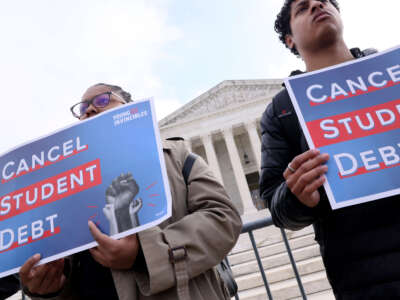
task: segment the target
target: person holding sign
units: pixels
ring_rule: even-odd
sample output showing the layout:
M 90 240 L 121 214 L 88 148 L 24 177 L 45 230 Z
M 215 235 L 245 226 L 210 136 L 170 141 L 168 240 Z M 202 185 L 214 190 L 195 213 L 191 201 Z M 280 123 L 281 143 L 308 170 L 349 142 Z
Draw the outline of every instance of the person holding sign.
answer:
M 34 266 L 41 259 L 39 253 L 27 260 L 20 270 L 20 277 L 26 293 L 34 299 L 105 299 L 109 300 L 120 299 L 132 300 L 151 299 L 178 299 L 185 300 L 206 299 L 210 300 L 229 299 L 224 287 L 214 268 L 228 253 L 235 244 L 241 230 L 241 218 L 222 186 L 214 176 L 204 161 L 198 156 L 194 162 L 186 183 L 183 176 L 182 169 L 189 152 L 182 141 L 168 140 L 163 143 L 163 150 L 172 196 L 172 216 L 161 224 L 129 236 L 116 240 L 101 232 L 93 222 L 89 220 L 89 229 L 98 246 L 66 258 L 42 265 Z M 106 191 L 104 213 L 110 223 L 111 232 L 116 233 L 139 225 L 137 213 L 142 208 L 142 199 L 136 198 L 139 188 L 132 174 L 122 174 L 114 179 Z M 123 91 L 120 87 L 106 84 L 98 84 L 89 88 L 82 97 L 83 101 L 72 107 L 73 114 L 81 120 L 90 118 L 110 109 L 132 101 L 129 93 Z
M 260 195 L 266 202 L 276 226 L 293 230 L 298 230 L 312 224 L 315 230 L 315 237 L 319 244 L 329 280 L 337 299 L 400 299 L 400 240 L 397 236 L 400 231 L 400 220 L 397 215 L 400 210 L 400 197 L 396 196 L 332 211 L 323 185 L 325 181 L 324 174 L 329 170 L 325 163 L 334 158 L 316 149 L 309 149 L 287 90 L 285 88 L 275 96 L 264 113 L 261 120 L 262 136 L 262 157 L 260 187 Z M 358 49 L 349 49 L 343 39 L 343 26 L 337 0 L 286 0 L 276 20 L 275 27 L 280 39 L 292 53 L 300 57 L 304 61 L 307 72 L 313 71 L 350 61 L 368 54 L 372 51 L 363 52 Z M 321 87 L 315 86 L 308 90 L 314 100 L 322 100 Z M 293 74 L 302 73 L 298 71 Z

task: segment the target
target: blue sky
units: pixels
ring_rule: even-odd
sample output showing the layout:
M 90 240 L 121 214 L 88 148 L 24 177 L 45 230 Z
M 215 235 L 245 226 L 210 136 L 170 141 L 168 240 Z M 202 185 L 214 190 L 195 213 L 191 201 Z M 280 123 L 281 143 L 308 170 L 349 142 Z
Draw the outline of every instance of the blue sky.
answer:
M 0 81 L 3 95 L 0 123 L 2 129 L 2 140 L 0 152 L 68 125 L 74 121 L 67 108 L 80 99 L 81 95 L 89 85 L 99 82 L 108 82 L 121 85 L 138 99 L 149 96 L 155 96 L 157 115 L 159 120 L 225 79 L 283 78 L 293 69 L 302 67 L 302 62 L 290 53 L 278 40 L 273 30 L 273 22 L 282 2 L 278 0 L 90 0 L 83 1 L 21 0 L 2 2 L 0 12 L 0 34 L 2 41 L 0 52 Z M 399 35 L 391 35 L 391 28 L 396 28 L 400 4 L 398 0 L 385 0 L 383 5 L 371 0 L 340 1 L 345 28 L 345 38 L 349 46 L 374 47 L 383 50 L 399 44 Z
M 282 72 L 277 72 L 273 65 L 267 66 L 268 57 L 276 57 L 285 50 L 280 47 L 276 37 L 273 33 L 273 18 L 267 17 L 279 6 L 270 5 L 268 1 L 253 0 L 247 1 L 232 1 L 226 0 L 214 1 L 198 1 L 179 1 L 173 2 L 169 10 L 171 14 L 168 19 L 178 27 L 182 29 L 183 37 L 170 45 L 167 51 L 175 56 L 176 64 L 171 64 L 167 61 L 160 62 L 159 74 L 164 77 L 166 82 L 176 88 L 177 98 L 189 100 L 222 81 L 228 79 L 264 78 L 274 76 L 284 76 Z M 274 47 L 267 47 L 270 42 Z M 175 77 L 170 75 L 175 73 Z

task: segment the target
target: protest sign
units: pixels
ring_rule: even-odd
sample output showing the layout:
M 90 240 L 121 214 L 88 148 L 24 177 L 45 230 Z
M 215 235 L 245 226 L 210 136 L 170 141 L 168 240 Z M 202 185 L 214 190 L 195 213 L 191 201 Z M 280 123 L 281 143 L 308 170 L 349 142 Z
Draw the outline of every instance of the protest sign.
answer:
M 42 257 L 41 263 L 48 262 L 92 247 L 96 245 L 88 229 L 88 220 L 92 220 L 104 233 L 120 238 L 156 225 L 160 223 L 171 216 L 171 197 L 152 100 L 147 100 L 121 106 L 37 140 L 16 148 L 0 156 L 0 277 L 17 272 L 22 264 L 35 253 L 40 253 Z
M 335 209 L 379 199 L 400 193 L 400 123 L 400 46 L 387 51 L 362 58 L 321 70 L 287 78 L 285 83 L 307 141 L 310 148 L 319 148 L 321 153 L 329 153 L 327 180 L 324 185 L 332 208 Z

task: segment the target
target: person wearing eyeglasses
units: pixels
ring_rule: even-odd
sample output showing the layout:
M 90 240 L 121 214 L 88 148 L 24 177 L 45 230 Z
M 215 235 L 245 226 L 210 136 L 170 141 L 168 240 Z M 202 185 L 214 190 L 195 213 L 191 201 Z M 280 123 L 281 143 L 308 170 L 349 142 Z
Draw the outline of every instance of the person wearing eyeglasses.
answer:
M 37 254 L 26 261 L 19 273 L 26 293 L 34 299 L 75 300 L 101 299 L 142 300 L 213 300 L 230 299 L 219 276 L 214 268 L 228 253 L 235 244 L 240 233 L 242 222 L 239 214 L 222 186 L 214 176 L 205 162 L 199 156 L 195 160 L 186 184 L 182 172 L 183 164 L 189 153 L 182 140 L 168 140 L 163 142 L 163 150 L 172 196 L 172 216 L 161 224 L 138 233 L 116 240 L 101 232 L 94 223 L 89 222 L 89 230 L 99 245 L 95 248 L 52 262 L 35 267 L 41 256 Z M 71 107 L 72 114 L 81 121 L 115 107 L 131 102 L 131 95 L 117 86 L 106 84 L 95 84 L 85 92 L 80 102 Z
M 132 102 L 131 95 L 123 90 L 118 86 L 100 83 L 93 86 L 88 90 L 92 94 L 89 94 L 90 98 L 85 98 L 86 92 L 82 101 L 81 101 L 72 106 L 70 109 L 74 117 L 83 120 L 102 112 L 116 107 L 129 102 Z M 105 91 L 103 87 L 108 87 L 109 91 Z M 90 96 L 95 95 L 92 97 Z

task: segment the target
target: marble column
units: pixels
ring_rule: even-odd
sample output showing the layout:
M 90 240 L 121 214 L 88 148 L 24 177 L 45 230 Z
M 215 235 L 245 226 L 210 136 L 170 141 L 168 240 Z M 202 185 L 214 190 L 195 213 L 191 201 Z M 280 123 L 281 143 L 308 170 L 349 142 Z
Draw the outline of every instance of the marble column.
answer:
M 232 128 L 228 128 L 223 130 L 223 134 L 226 144 L 233 171 L 236 182 L 239 192 L 240 197 L 243 205 L 244 210 L 244 214 L 255 211 L 256 210 L 252 200 L 250 192 L 245 175 L 241 162 L 234 138 Z
M 208 164 L 212 170 L 217 179 L 222 183 L 223 183 L 222 177 L 218 161 L 213 143 L 211 134 L 207 134 L 203 136 L 202 135 L 201 139 L 203 143 L 205 150 L 207 158 Z
M 256 162 L 258 172 L 260 172 L 261 166 L 261 144 L 256 125 L 256 121 L 253 121 L 249 123 L 244 124 L 248 133 L 252 150 L 254 158 L 255 158 L 255 164 Z

